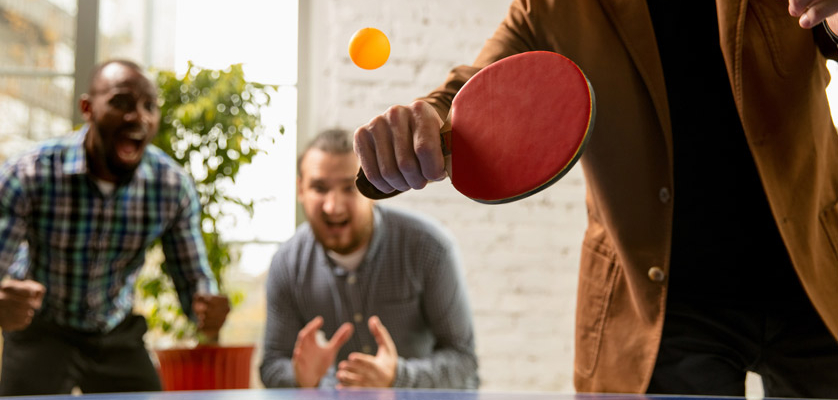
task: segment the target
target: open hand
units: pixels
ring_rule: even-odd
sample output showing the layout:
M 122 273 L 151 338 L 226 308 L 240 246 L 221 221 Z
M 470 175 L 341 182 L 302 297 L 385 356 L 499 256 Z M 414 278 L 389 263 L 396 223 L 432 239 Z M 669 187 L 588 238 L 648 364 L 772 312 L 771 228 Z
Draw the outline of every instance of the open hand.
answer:
M 323 344 L 317 342 L 317 333 L 323 324 L 322 316 L 317 316 L 304 326 L 298 334 L 293 352 L 292 361 L 298 386 L 305 388 L 316 387 L 322 378 L 333 364 L 339 350 L 351 336 L 354 330 L 352 324 L 347 322 L 341 325 L 329 341 Z
M 396 370 L 398 362 L 398 355 L 396 347 L 388 331 L 377 316 L 373 316 L 368 321 L 369 328 L 377 343 L 378 350 L 375 356 L 356 352 L 350 354 L 347 360 L 341 362 L 338 367 L 337 377 L 340 383 L 339 387 L 392 387 L 395 380 Z

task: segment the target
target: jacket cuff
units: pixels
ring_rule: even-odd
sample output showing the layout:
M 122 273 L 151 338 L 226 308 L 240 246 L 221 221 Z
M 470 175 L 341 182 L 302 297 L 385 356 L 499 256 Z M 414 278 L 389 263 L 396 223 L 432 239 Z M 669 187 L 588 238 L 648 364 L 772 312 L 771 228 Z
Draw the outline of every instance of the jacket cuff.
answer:
M 410 387 L 411 378 L 409 370 L 407 364 L 403 358 L 399 357 L 397 362 L 396 373 L 392 387 L 395 388 L 401 388 Z

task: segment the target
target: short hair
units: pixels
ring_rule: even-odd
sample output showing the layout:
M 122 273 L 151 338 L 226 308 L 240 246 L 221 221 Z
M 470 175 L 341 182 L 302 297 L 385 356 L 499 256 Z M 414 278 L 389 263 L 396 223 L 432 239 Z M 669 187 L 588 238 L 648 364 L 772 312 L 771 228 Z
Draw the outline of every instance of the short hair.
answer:
M 134 62 L 126 59 L 113 59 L 111 60 L 104 61 L 94 66 L 90 74 L 90 78 L 88 91 L 87 95 L 92 95 L 96 92 L 94 86 L 101 76 L 103 69 L 109 65 L 114 64 L 118 64 L 128 68 L 132 69 L 145 76 L 143 68 Z
M 321 132 L 308 143 L 300 154 L 297 159 L 297 173 L 301 178 L 302 174 L 301 166 L 303 159 L 310 150 L 315 149 L 328 153 L 341 155 L 353 152 L 353 143 L 351 134 L 346 130 L 338 128 L 333 128 Z

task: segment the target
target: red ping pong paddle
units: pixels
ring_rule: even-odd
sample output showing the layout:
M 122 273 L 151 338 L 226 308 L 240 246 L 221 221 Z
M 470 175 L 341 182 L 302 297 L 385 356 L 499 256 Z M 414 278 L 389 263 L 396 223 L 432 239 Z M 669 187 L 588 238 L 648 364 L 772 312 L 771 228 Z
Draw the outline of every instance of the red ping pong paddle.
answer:
M 484 68 L 467 81 L 454 98 L 450 113 L 451 130 L 442 132 L 443 155 L 451 156 L 450 178 L 455 188 L 466 196 L 481 203 L 498 204 L 520 200 L 546 188 L 566 174 L 581 156 L 592 129 L 595 112 L 595 101 L 593 89 L 581 69 L 568 58 L 553 52 L 535 51 L 514 55 L 500 60 Z M 374 200 L 391 197 L 400 192 L 384 193 L 371 185 L 361 169 L 355 184 L 362 194 Z

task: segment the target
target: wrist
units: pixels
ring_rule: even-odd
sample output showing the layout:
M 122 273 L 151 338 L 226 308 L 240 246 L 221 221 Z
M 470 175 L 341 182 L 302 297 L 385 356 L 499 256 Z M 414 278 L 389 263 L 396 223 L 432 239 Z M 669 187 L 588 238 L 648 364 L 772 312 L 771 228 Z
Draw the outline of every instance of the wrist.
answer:
M 295 378 L 295 386 L 298 388 L 315 388 L 319 386 L 320 381 L 319 379 L 315 381 L 316 380 L 309 379 L 302 381 L 298 378 Z

